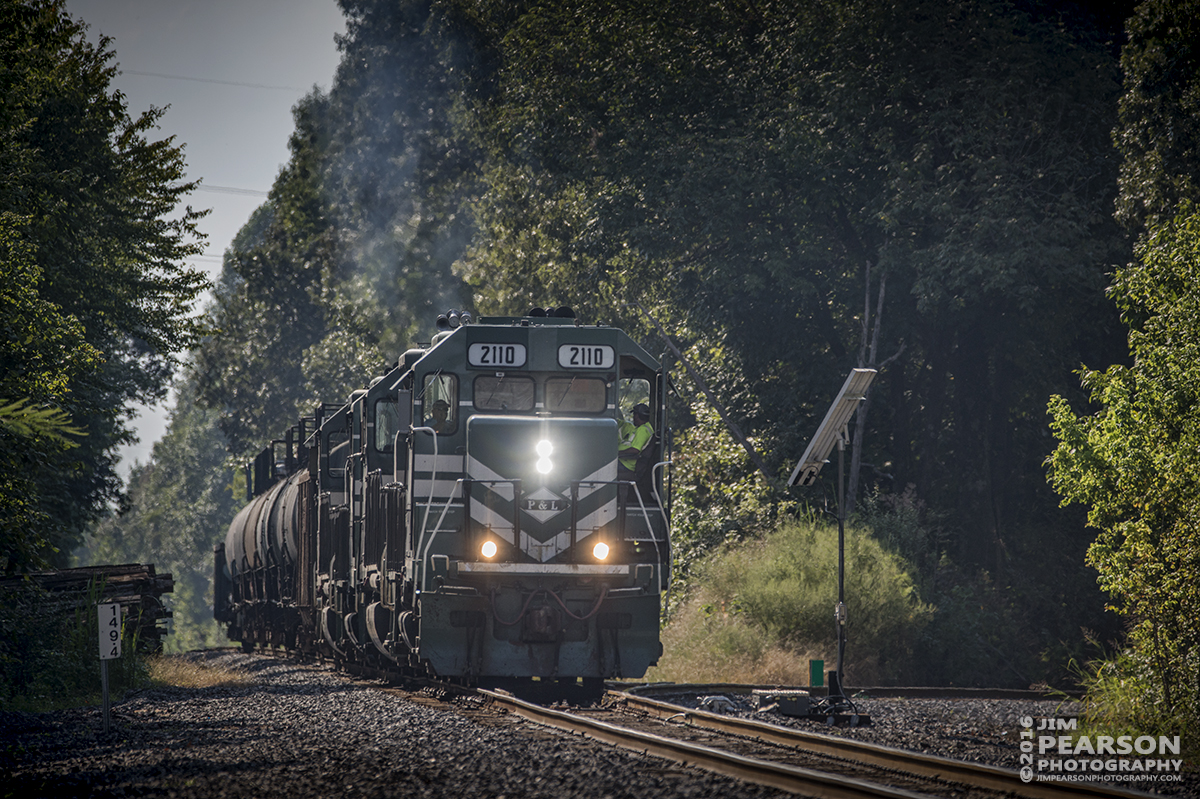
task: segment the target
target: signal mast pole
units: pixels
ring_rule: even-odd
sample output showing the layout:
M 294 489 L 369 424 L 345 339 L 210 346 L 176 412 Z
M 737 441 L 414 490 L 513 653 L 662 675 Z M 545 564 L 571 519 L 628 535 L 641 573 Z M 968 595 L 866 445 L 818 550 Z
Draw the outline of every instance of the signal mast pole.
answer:
M 845 699 L 843 684 L 843 661 L 844 657 L 846 613 L 844 586 L 845 563 L 844 556 L 844 527 L 846 515 L 844 504 L 844 448 L 848 423 L 862 401 L 877 372 L 873 369 L 853 369 L 843 385 L 788 481 L 789 486 L 797 485 L 808 486 L 813 484 L 836 444 L 838 451 L 838 508 L 837 512 L 838 530 L 838 600 L 835 609 L 835 622 L 837 637 L 836 685 L 830 684 L 829 695 Z

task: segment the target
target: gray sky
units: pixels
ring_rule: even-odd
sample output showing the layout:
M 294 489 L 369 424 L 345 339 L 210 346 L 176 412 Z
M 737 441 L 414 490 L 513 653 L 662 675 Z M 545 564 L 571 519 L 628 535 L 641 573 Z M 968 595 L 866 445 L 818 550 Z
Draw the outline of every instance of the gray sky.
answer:
M 173 136 L 184 145 L 190 179 L 201 179 L 203 188 L 189 198 L 193 207 L 213 209 L 198 227 L 208 236 L 204 255 L 193 263 L 217 275 L 222 253 L 265 195 L 288 156 L 287 141 L 293 129 L 291 107 L 316 84 L 328 91 L 339 59 L 333 37 L 346 27 L 335 0 L 67 0 L 67 12 L 89 25 L 89 39 L 94 42 L 101 34 L 109 36 L 121 72 L 112 85 L 125 94 L 131 117 L 151 108 L 170 106 L 160 123 L 158 138 Z M 151 446 L 165 432 L 166 408 L 144 409 L 136 422 L 140 443 L 122 451 L 121 473 L 125 475 L 134 461 L 147 462 Z

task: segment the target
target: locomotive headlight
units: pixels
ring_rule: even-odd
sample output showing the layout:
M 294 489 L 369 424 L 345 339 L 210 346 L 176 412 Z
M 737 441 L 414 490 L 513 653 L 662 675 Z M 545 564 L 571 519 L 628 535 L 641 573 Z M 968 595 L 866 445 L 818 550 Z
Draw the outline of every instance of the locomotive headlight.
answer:
M 598 542 L 593 549 L 593 555 L 598 560 L 604 560 L 608 557 L 610 550 L 608 545 L 603 542 Z
M 494 540 L 486 540 L 481 547 L 481 553 L 484 558 L 489 559 L 493 558 L 497 553 L 498 550 L 497 545 Z
M 550 441 L 544 439 L 537 442 L 535 449 L 538 459 L 536 463 L 536 469 L 541 474 L 548 474 L 553 468 L 553 464 L 549 457 L 553 451 L 553 446 Z

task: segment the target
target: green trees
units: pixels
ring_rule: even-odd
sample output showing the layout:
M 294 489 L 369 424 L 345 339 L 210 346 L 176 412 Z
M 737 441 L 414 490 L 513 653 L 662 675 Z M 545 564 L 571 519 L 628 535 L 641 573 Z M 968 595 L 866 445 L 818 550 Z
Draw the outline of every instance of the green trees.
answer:
M 92 563 L 154 562 L 158 573 L 171 572 L 175 585 L 170 601 L 173 611 L 171 634 L 164 643 L 173 652 L 218 645 L 225 641 L 212 617 L 212 546 L 221 539 L 244 495 L 244 486 L 226 466 L 226 440 L 218 428 L 219 413 L 198 406 L 194 381 L 186 378 L 175 385 L 176 404 L 171 413 L 167 433 L 155 443 L 148 464 L 135 466 L 128 483 L 129 511 L 119 516 L 108 516 L 97 525 L 88 543 L 87 560 Z
M 1084 382 L 1101 411 L 1078 418 L 1060 396 L 1051 401 L 1052 425 L 1059 443 L 1050 460 L 1052 483 L 1065 499 L 1089 506 L 1089 523 L 1100 531 L 1087 556 L 1100 573 L 1100 584 L 1113 598 L 1113 604 L 1129 621 L 1129 642 L 1133 649 L 1134 718 L 1153 725 L 1200 724 L 1200 591 L 1196 582 L 1200 568 L 1200 380 L 1200 213 L 1186 201 L 1176 219 L 1154 229 L 1137 249 L 1138 261 L 1119 271 L 1112 292 L 1128 319 L 1142 320 L 1129 335 L 1135 365 L 1084 372 Z
M 873 0 L 825 0 L 815 3 L 602 3 L 343 0 L 349 25 L 334 87 L 297 105 L 291 160 L 229 251 L 211 319 L 217 330 L 195 354 L 193 385 L 201 408 L 219 414 L 219 427 L 236 457 L 259 447 L 318 399 L 339 400 L 429 328 L 435 312 L 454 306 L 505 314 L 537 304 L 572 304 L 587 321 L 619 323 L 660 349 L 634 301 L 665 322 L 778 475 L 788 471 L 849 368 L 871 358 L 863 342 L 879 320 L 878 362 L 901 352 L 876 381 L 864 454 L 866 482 L 932 508 L 944 530 L 929 561 L 956 560 L 963 585 L 988 569 L 998 590 L 1025 590 L 1039 625 L 1025 636 L 1028 657 L 1095 620 L 1093 576 L 1079 565 L 1087 541 L 1078 518 L 1061 513 L 1039 470 L 1049 442 L 1041 410 L 1050 394 L 1073 395 L 1071 368 L 1122 355 L 1114 310 L 1102 300 L 1106 269 L 1127 258 L 1128 244 L 1111 218 L 1118 166 L 1110 141 L 1119 89 L 1113 56 L 1089 24 L 1050 5 L 977 0 L 891 4 Z M 695 553 L 725 536 L 758 529 L 789 501 L 755 476 L 682 377 L 672 413 L 678 428 L 677 518 Z M 1148 69 L 1142 94 L 1170 93 Z M 169 493 L 166 483 L 146 472 L 138 482 Z M 1137 135 L 1128 147 L 1150 147 L 1157 137 Z M 1183 118 L 1160 123 L 1186 131 Z M 979 607 L 967 591 L 960 606 Z
M 1200 5 L 1192 0 L 1158 0 L 1140 3 L 1128 24 L 1129 42 L 1122 52 L 1121 61 L 1126 88 L 1119 102 L 1121 124 L 1113 136 L 1123 158 L 1120 177 L 1121 193 L 1116 207 L 1119 221 L 1136 234 L 1151 226 L 1173 221 L 1179 200 L 1200 197 L 1200 41 Z
M 1106 265 L 1123 257 L 1125 244 L 1110 216 L 1117 167 L 1108 139 L 1118 87 L 1112 58 L 1086 24 L 1067 25 L 988 0 L 907 4 L 838 1 L 804 5 L 723 3 L 574 4 L 530 3 L 478 18 L 495 43 L 497 70 L 477 108 L 489 164 L 478 208 L 482 234 L 463 266 L 484 301 L 516 311 L 530 293 L 583 307 L 586 316 L 638 325 L 635 298 L 665 320 L 720 383 L 725 401 L 781 472 L 798 453 L 863 344 L 865 274 L 888 280 L 877 358 L 905 352 L 877 381 L 866 460 L 887 489 L 914 484 L 922 497 L 952 515 L 954 554 L 993 570 L 1024 554 L 1019 528 L 1037 507 L 1041 523 L 1055 519 L 1054 502 L 1037 471 L 1045 447 L 1040 411 L 1050 392 L 1070 390 L 1070 374 L 1084 352 L 1105 351 L 1113 325 L 1102 295 Z
M 304 354 L 324 338 L 332 323 L 328 296 L 340 271 L 337 233 L 321 194 L 320 161 L 325 132 L 321 122 L 327 104 L 320 95 L 310 95 L 295 108 L 296 130 L 290 142 L 293 157 L 276 178 L 267 202 L 258 208 L 227 251 L 210 315 L 217 332 L 199 347 L 194 365 L 200 396 L 205 405 L 221 413 L 220 426 L 233 453 L 246 454 L 292 425 L 301 407 L 308 414 L 315 397 L 305 389 Z
M 452 26 L 423 3 L 346 2 L 348 28 L 341 65 L 329 95 L 312 94 L 295 107 L 296 130 L 290 141 L 291 158 L 276 180 L 269 201 L 259 208 L 229 249 L 211 317 L 219 333 L 205 341 L 196 355 L 195 370 L 203 404 L 217 410 L 231 451 L 240 457 L 278 434 L 319 401 L 339 401 L 398 358 L 420 331 L 430 331 L 439 310 L 471 306 L 462 282 L 451 269 L 470 239 L 470 215 L 465 194 L 477 159 L 469 143 L 453 134 L 452 111 L 461 100 L 461 84 L 446 75 L 456 66 Z
M 1121 123 L 1114 136 L 1123 158 L 1117 217 L 1139 237 L 1135 261 L 1117 271 L 1110 292 L 1129 328 L 1132 364 L 1082 372 L 1097 411 L 1077 416 L 1060 396 L 1049 403 L 1058 444 L 1049 461 L 1051 481 L 1064 500 L 1088 505 L 1088 523 L 1100 531 L 1087 556 L 1100 573 L 1100 583 L 1128 624 L 1128 650 L 1097 669 L 1089 699 L 1116 723 L 1144 729 L 1199 729 L 1200 697 L 1200 505 L 1197 482 L 1200 473 L 1200 348 L 1200 206 L 1197 149 L 1200 144 L 1200 52 L 1196 45 L 1200 24 L 1200 4 L 1158 1 L 1141 4 L 1129 24 L 1129 42 L 1122 54 L 1126 90 L 1120 105 Z
M 76 319 L 63 316 L 57 307 L 38 296 L 42 280 L 25 233 L 28 224 L 10 212 L 0 212 L 0 260 L 5 272 L 0 288 L 0 400 L 0 468 L 5 476 L 0 481 L 0 551 L 5 556 L 5 572 L 25 569 L 41 562 L 56 532 L 46 509 L 38 499 L 38 484 L 54 478 L 54 459 L 60 459 L 65 451 L 77 447 L 76 439 L 81 431 L 74 427 L 63 408 L 74 380 L 98 370 L 99 353 L 85 341 L 84 332 Z
M 3 264 L 6 341 L 1 345 L 0 406 L 16 402 L 62 413 L 44 417 L 39 436 L 5 423 L 3 495 L 7 504 L 16 495 L 21 506 L 5 519 L 4 568 L 9 571 L 48 561 L 62 564 L 91 521 L 121 492 L 115 469 L 115 447 L 131 440 L 129 404 L 162 399 L 177 354 L 198 342 L 203 323 L 190 314 L 190 305 L 204 285 L 202 273 L 179 266 L 185 257 L 200 251 L 195 223 L 202 213 L 176 207 L 194 185 L 183 181 L 183 151 L 169 140 L 155 141 L 148 137 L 162 111 L 153 110 L 131 119 L 120 94 L 108 88 L 113 72 L 107 38 L 94 47 L 85 40 L 82 27 L 52 2 L 11 2 L 0 7 L 0 164 L 0 212 L 3 216 Z M 71 448 L 53 436 L 68 416 L 79 435 L 70 435 Z

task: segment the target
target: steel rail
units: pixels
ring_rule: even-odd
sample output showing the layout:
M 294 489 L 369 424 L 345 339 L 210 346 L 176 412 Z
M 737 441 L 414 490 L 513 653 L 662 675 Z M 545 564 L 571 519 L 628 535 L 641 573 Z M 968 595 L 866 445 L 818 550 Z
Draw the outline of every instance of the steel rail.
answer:
M 856 686 L 852 691 L 852 699 L 909 698 L 989 699 L 1044 701 L 1075 701 L 1081 698 L 1078 694 L 1058 691 L 1052 692 L 1024 689 L 1009 689 L 911 686 L 907 687 L 883 686 Z M 748 695 L 755 689 L 778 690 L 784 686 L 776 685 L 756 685 L 721 683 L 699 683 L 695 684 L 667 682 L 649 683 L 634 683 L 609 681 L 610 689 L 650 697 L 661 694 L 676 695 L 683 693 L 710 694 L 715 693 L 734 693 Z M 814 697 L 827 696 L 827 687 L 803 687 Z
M 523 718 L 538 724 L 590 737 L 603 742 L 717 773 L 740 780 L 822 799 L 928 799 L 929 795 L 883 785 L 856 778 L 836 775 L 790 765 L 751 758 L 713 748 L 626 728 L 574 714 L 529 703 L 509 695 L 478 688 L 478 693 L 488 697 L 495 703 Z
M 908 751 L 852 739 L 804 731 L 758 721 L 697 710 L 619 691 L 609 691 L 608 696 L 659 719 L 679 719 L 693 727 L 755 739 L 818 754 L 852 760 L 880 767 L 989 790 L 1007 792 L 1034 799 L 1130 799 L 1147 796 L 1139 792 L 1088 783 L 1044 782 L 1022 782 L 1016 771 Z

